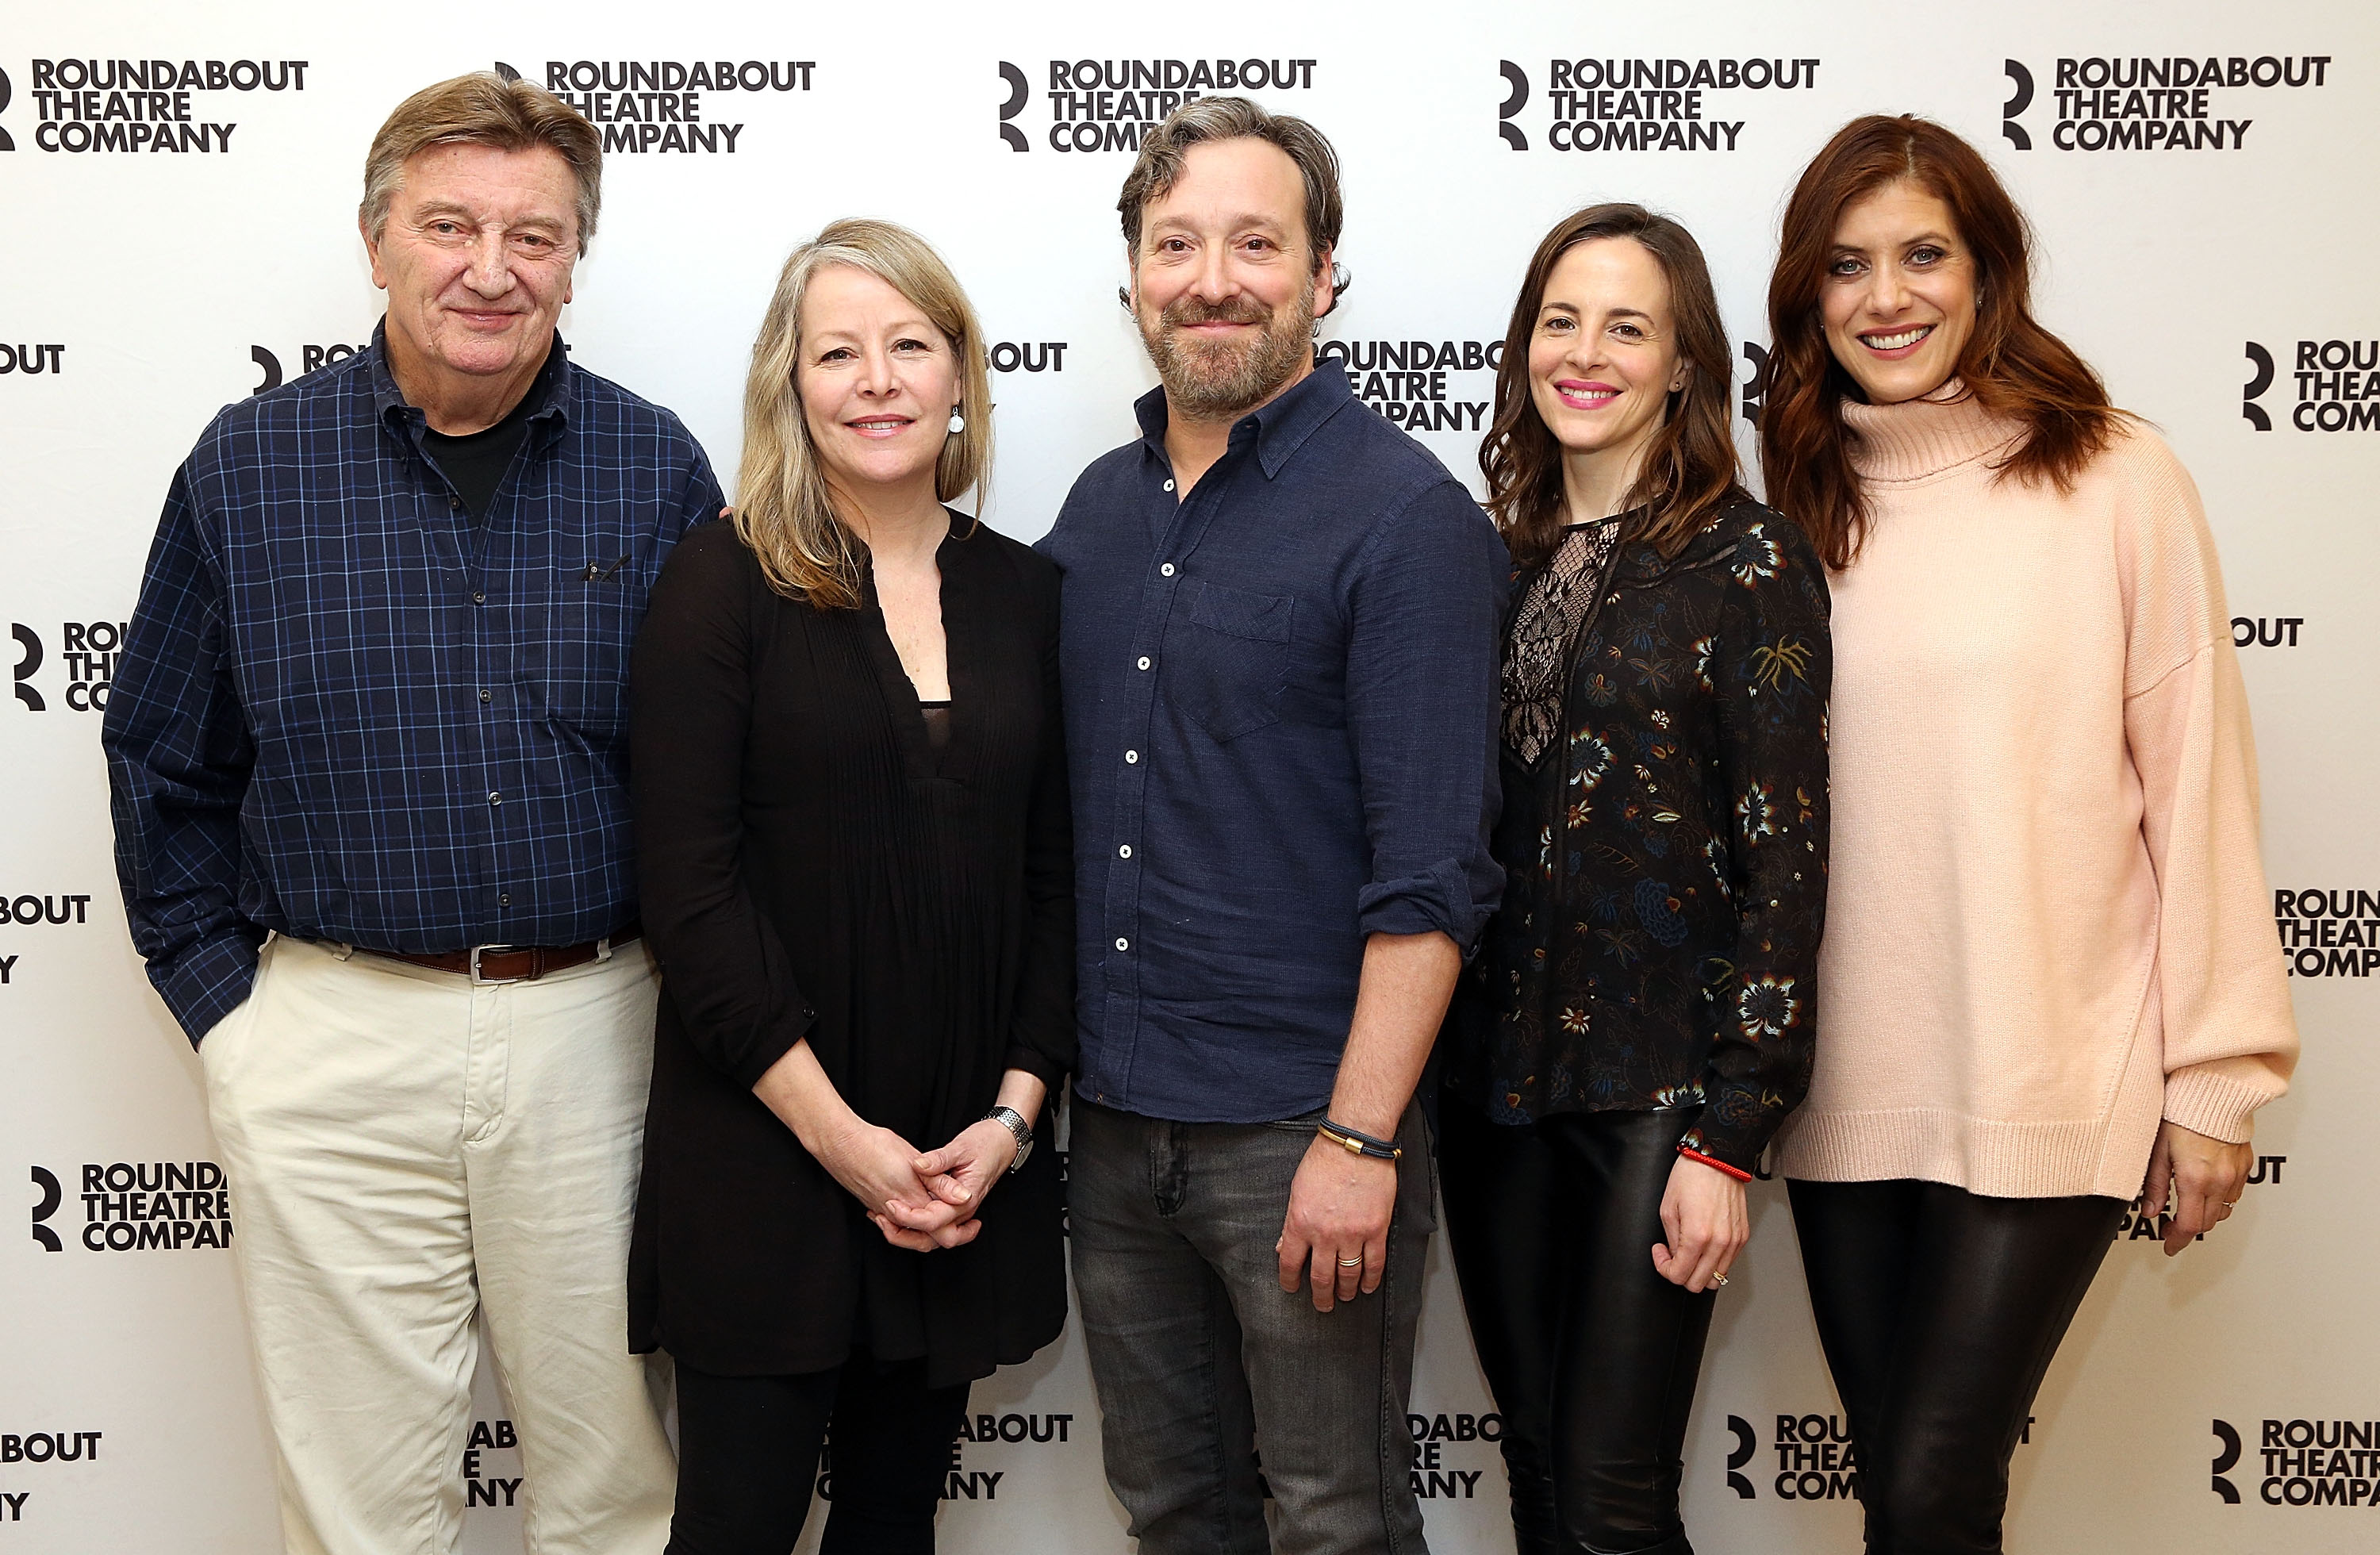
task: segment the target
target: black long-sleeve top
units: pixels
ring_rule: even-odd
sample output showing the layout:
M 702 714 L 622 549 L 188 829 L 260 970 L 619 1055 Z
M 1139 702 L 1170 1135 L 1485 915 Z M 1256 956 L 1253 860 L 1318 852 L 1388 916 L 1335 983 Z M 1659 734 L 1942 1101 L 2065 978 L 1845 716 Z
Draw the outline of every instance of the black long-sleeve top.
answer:
M 1041 1149 L 987 1197 L 973 1244 L 923 1254 L 896 1249 L 750 1087 L 803 1039 L 857 1114 L 925 1149 L 942 1145 L 992 1105 L 1004 1069 L 1028 1069 L 1058 1093 L 1075 1059 L 1071 839 L 1057 663 L 1058 578 L 1050 563 L 961 515 L 938 553 L 951 690 L 947 741 L 936 747 L 870 590 L 858 610 L 822 611 L 776 594 L 728 524 L 690 530 L 662 573 L 633 657 L 631 750 L 644 926 L 663 969 L 652 1086 L 629 1272 L 631 1341 L 710 1372 L 755 1376 L 824 1370 L 864 1345 L 880 1362 L 925 1356 L 931 1386 L 948 1385 L 1024 1359 L 1060 1332 L 1065 1307 L 1060 1179 L 1044 1109 Z
M 1690 1109 L 1681 1144 L 1747 1172 L 1809 1084 L 1816 1029 L 1815 967 L 1824 917 L 1828 831 L 1827 699 L 1830 677 L 1828 590 L 1818 556 L 1794 524 L 1747 498 L 1729 505 L 1672 560 L 1640 541 L 1621 540 L 1600 611 L 1569 646 L 1556 743 L 1532 766 L 1505 746 L 1495 856 L 1508 871 L 1505 897 L 1455 995 L 1442 1051 L 1447 1089 L 1506 1124 L 1566 1112 Z M 1535 573 L 1523 574 L 1513 599 L 1526 599 Z

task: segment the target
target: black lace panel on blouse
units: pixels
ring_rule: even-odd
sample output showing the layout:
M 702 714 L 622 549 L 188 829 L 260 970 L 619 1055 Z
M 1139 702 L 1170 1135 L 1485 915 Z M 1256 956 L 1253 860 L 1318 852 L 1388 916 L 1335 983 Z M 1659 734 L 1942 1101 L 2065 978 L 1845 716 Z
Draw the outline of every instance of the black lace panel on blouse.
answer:
M 1591 620 L 1609 575 L 1621 525 L 1617 516 L 1568 528 L 1550 558 L 1532 578 L 1507 637 L 1501 674 L 1502 738 L 1524 767 L 1534 768 L 1546 751 L 1560 740 L 1565 671 L 1570 646 Z

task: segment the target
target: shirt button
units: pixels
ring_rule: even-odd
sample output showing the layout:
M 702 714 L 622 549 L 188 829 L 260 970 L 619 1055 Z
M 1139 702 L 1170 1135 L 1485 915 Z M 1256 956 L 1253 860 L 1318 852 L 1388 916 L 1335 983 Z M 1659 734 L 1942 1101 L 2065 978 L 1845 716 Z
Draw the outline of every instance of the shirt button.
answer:
M 1162 489 L 1167 492 L 1172 492 L 1175 488 L 1175 484 L 1174 480 L 1169 479 L 1163 482 Z
M 472 601 L 475 604 L 484 603 L 486 597 L 483 591 L 474 591 L 471 597 Z
M 508 906 L 510 902 L 509 893 L 500 893 L 498 899 L 500 906 Z
M 1160 575 L 1169 577 L 1173 576 L 1175 572 L 1174 565 L 1167 563 L 1160 565 Z
M 1131 858 L 1133 851 L 1130 844 L 1122 844 L 1119 848 L 1119 857 Z
M 492 690 L 482 687 L 479 693 L 479 699 L 482 704 L 492 702 Z
M 458 497 L 450 497 L 450 508 L 455 511 L 460 512 L 464 506 L 462 500 Z
M 1147 671 L 1151 667 L 1151 659 L 1147 656 L 1140 656 L 1136 662 L 1138 670 Z
M 498 806 L 502 803 L 500 793 L 492 791 L 488 796 L 488 801 L 491 806 Z
M 1135 750 L 1128 749 L 1124 754 L 1124 759 L 1127 764 L 1136 764 L 1139 759 L 1139 753 Z
M 1114 942 L 1116 950 L 1123 952 L 1129 950 L 1129 941 L 1125 938 L 1120 937 Z

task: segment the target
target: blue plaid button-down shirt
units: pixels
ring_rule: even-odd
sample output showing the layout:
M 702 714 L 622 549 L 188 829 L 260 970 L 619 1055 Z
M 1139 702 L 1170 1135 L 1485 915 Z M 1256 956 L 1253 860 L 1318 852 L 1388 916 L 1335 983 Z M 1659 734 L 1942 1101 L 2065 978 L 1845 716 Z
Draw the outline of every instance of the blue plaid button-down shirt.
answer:
M 635 907 L 626 768 L 626 661 L 651 583 L 684 529 L 718 512 L 723 499 L 703 451 L 674 416 L 570 363 L 558 337 L 536 383 L 526 439 L 484 519 L 474 519 L 422 447 L 425 417 L 396 388 L 379 334 L 367 353 L 222 411 L 173 479 L 103 724 L 121 881 L 135 943 L 165 1002 L 194 1042 L 245 998 L 266 929 L 392 951 L 435 952 L 489 943 L 565 945 L 597 939 L 625 924 Z

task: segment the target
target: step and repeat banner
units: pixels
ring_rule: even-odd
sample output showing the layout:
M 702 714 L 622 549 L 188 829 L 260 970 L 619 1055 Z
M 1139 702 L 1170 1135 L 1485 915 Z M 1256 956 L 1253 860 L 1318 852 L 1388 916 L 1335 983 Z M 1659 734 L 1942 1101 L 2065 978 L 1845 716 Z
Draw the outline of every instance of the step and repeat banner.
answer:
M 783 255 L 832 217 L 878 214 L 918 227 L 974 294 L 990 337 L 1000 455 L 986 518 L 1021 540 L 1041 535 L 1080 467 L 1134 434 L 1128 402 L 1155 382 L 1114 292 L 1124 273 L 1114 200 L 1141 134 L 1187 96 L 1237 91 L 1321 126 L 1344 157 L 1350 291 L 1322 334 L 1363 397 L 1472 483 L 1512 290 L 1544 228 L 1584 202 L 1631 198 L 1682 217 L 1710 253 L 1735 339 L 1744 449 L 1761 409 L 1765 280 L 1791 180 L 1837 125 L 1871 110 L 1931 115 L 1983 147 L 2038 227 L 2041 311 L 2178 450 L 2205 493 L 2256 719 L 2275 924 L 2305 1040 L 2297 1089 L 2260 1120 L 2252 1192 L 2221 1233 L 2169 1262 L 2137 1209 L 2051 1373 L 2015 1462 L 2010 1543 L 2021 1550 L 2253 1555 L 2380 1549 L 2380 1367 L 2365 1191 L 2380 1097 L 2380 731 L 2371 687 L 2380 651 L 2380 18 L 2364 0 L 2082 6 L 2056 0 L 1645 6 L 1382 0 L 1366 7 L 908 5 L 895 8 L 588 3 L 511 11 L 430 0 L 379 12 L 297 4 L 42 6 L 14 0 L 0 15 L 0 1553 L 246 1555 L 278 1548 L 272 1476 L 229 1248 L 239 1228 L 204 1117 L 197 1066 L 131 954 L 115 881 L 98 723 L 172 469 L 218 407 L 352 355 L 379 315 L 354 217 L 369 137 L 407 93 L 465 69 L 507 68 L 564 94 L 604 129 L 606 210 L 562 323 L 578 361 L 683 414 L 733 488 L 747 352 Z M 1758 1185 L 1755 1240 L 1721 1303 L 1687 1451 L 1686 1515 L 1701 1549 L 1815 1553 L 1857 1548 L 1851 1448 L 1813 1333 L 1782 1192 Z M 1097 1407 L 1073 1330 L 1034 1361 L 980 1384 L 948 1470 L 945 1549 L 1118 1551 L 1128 1542 L 1100 1474 Z M 1509 1551 L 1499 1420 L 1481 1383 L 1443 1250 L 1435 1248 L 1413 1405 L 1417 1488 L 1439 1550 Z M 484 1367 L 463 1481 L 471 1555 L 521 1549 L 517 1434 Z

